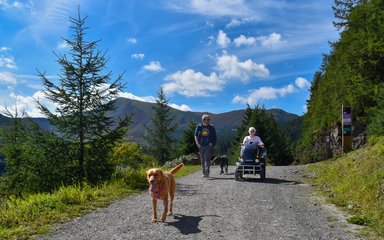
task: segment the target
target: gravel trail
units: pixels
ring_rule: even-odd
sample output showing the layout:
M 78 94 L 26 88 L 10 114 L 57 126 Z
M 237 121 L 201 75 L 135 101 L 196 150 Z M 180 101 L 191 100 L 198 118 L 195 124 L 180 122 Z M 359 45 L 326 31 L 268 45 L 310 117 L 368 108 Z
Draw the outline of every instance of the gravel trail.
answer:
M 67 223 L 54 226 L 52 235 L 40 237 L 41 240 L 53 239 L 58 240 L 93 239 L 107 240 L 128 239 L 213 239 L 248 240 L 252 239 L 277 240 L 337 239 L 344 240 L 360 239 L 353 236 L 354 229 L 342 219 L 341 215 L 320 202 L 319 198 L 315 196 L 313 187 L 302 183 L 302 170 L 305 166 L 273 167 L 267 167 L 267 179 L 263 182 L 254 177 L 246 181 L 235 181 L 233 172 L 235 168 L 230 166 L 228 175 L 219 175 L 219 168 L 215 166 L 211 168 L 211 178 L 203 179 L 200 172 L 192 174 L 176 180 L 177 184 L 173 216 L 168 217 L 165 223 L 151 223 L 151 201 L 147 191 L 126 198 L 107 207 L 96 211 Z M 159 213 L 163 211 L 162 202 L 159 202 Z

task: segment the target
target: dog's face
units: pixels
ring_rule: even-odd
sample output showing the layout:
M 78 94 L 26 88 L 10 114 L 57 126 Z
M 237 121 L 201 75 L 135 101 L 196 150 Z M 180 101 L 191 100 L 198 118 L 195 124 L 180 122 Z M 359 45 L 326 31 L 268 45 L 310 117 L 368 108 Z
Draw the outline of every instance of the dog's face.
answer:
M 150 190 L 153 192 L 154 192 L 156 187 L 158 183 L 162 182 L 163 178 L 163 174 L 162 170 L 158 168 L 153 168 L 155 169 L 151 169 L 146 172 L 147 176 L 147 180 L 150 186 Z

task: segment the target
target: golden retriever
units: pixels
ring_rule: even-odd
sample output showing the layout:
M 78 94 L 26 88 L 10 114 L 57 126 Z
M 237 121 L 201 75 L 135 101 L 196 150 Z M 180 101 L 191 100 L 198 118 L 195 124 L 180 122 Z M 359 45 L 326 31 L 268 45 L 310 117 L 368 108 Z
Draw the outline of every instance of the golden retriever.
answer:
M 172 169 L 168 172 L 163 171 L 159 168 L 155 168 L 149 169 L 146 173 L 147 178 L 149 185 L 149 190 L 152 200 L 153 209 L 152 222 L 157 222 L 157 199 L 163 200 L 164 207 L 164 211 L 162 215 L 161 220 L 163 223 L 165 220 L 167 215 L 172 215 L 173 205 L 174 196 L 176 188 L 176 183 L 173 175 L 177 172 L 182 168 L 184 164 L 180 162 L 176 167 Z M 168 209 L 168 195 L 170 198 L 170 204 Z

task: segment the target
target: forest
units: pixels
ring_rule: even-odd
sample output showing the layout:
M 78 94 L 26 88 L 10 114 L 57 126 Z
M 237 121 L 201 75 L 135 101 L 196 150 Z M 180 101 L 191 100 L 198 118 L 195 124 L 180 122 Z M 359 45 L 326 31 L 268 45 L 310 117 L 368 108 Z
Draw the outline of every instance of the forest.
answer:
M 380 136 L 384 134 L 384 56 L 384 2 L 379 0 L 336 0 L 333 8 L 335 16 L 334 26 L 340 31 L 339 41 L 330 43 L 331 49 L 330 53 L 324 54 L 322 63 L 318 71 L 314 74 L 310 90 L 310 98 L 307 103 L 307 112 L 303 117 L 303 124 L 302 135 L 294 153 L 300 163 L 323 161 L 327 156 L 324 137 L 329 136 L 333 130 L 341 127 L 342 106 L 350 106 L 352 115 L 353 129 L 353 137 L 363 136 L 365 140 L 372 136 Z

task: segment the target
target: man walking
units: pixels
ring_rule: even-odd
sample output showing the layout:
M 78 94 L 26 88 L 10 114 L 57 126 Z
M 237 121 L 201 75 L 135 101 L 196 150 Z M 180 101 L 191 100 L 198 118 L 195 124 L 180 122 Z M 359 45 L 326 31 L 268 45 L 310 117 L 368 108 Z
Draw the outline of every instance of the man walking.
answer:
M 202 123 L 198 124 L 195 130 L 195 142 L 199 149 L 199 151 L 203 173 L 204 177 L 209 177 L 210 169 L 210 163 L 212 152 L 217 140 L 216 133 L 214 126 L 210 124 L 210 116 L 206 114 L 202 116 Z

